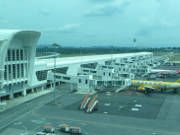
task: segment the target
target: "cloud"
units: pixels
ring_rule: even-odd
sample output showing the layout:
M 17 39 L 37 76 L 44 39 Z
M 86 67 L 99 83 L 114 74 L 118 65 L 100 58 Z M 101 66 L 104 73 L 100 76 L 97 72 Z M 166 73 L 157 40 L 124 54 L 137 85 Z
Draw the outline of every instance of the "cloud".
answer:
M 1 17 L 0 18 L 0 23 L 6 23 L 6 24 L 10 22 L 6 19 Z
M 110 3 L 106 4 L 101 4 L 97 5 L 92 9 L 86 12 L 85 15 L 86 16 L 92 17 L 95 16 L 112 16 L 112 15 L 124 12 L 124 10 L 125 10 L 128 5 L 129 7 L 130 1 L 131 0 L 126 0 L 128 1 L 116 1 L 109 4 Z
M 160 23 L 161 27 L 167 28 L 171 28 L 176 26 L 176 23 L 172 20 L 162 19 L 161 21 L 160 19 Z
M 40 12 L 41 15 L 45 16 L 49 16 L 51 13 L 49 10 L 45 9 L 41 9 Z
M 111 2 L 116 0 L 88 0 L 91 2 Z
M 139 29 L 135 34 L 137 36 L 145 37 L 150 36 L 151 36 L 152 32 L 152 31 L 146 28 L 141 28 L 143 29 Z
M 163 0 L 154 0 L 159 3 Z
M 81 25 L 77 23 L 73 23 L 71 24 L 67 24 L 62 27 L 60 27 L 59 26 L 58 31 L 63 32 L 71 32 L 77 30 L 80 26 Z
M 91 10 L 84 14 L 87 16 L 91 16 L 89 17 L 94 16 L 110 16 L 118 12 L 119 9 L 117 7 L 113 6 L 100 6 L 96 7 L 92 10 Z
M 64 26 L 62 26 L 55 28 L 42 29 L 38 29 L 44 32 L 49 32 L 47 33 L 54 32 L 52 33 L 56 32 L 67 33 L 71 33 L 77 30 L 80 26 L 80 24 L 78 23 L 73 23 L 69 24 L 65 24 Z
M 176 27 L 177 26 L 175 22 L 173 20 L 169 20 L 162 18 L 157 18 L 153 20 L 156 20 L 154 21 L 149 19 L 145 20 L 147 19 L 144 20 L 144 24 L 142 28 L 137 31 L 136 34 L 138 36 L 145 37 L 150 36 L 154 35 L 152 34 L 162 30 L 171 30 L 171 29 Z

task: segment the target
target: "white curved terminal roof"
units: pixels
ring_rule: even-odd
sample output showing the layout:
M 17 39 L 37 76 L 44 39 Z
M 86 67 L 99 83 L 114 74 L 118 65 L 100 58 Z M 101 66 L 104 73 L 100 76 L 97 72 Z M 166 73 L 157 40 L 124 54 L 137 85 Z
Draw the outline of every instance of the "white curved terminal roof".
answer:
M 22 32 L 36 32 L 37 34 L 37 31 L 21 30 L 13 29 L 15 30 L 9 29 L 3 29 L 5 30 L 1 29 L 0 30 L 0 39 L 1 41 L 6 40 L 10 40 L 11 38 L 12 37 L 16 34 Z
M 59 67 L 63 67 L 74 64 L 80 64 L 96 62 L 101 61 L 105 61 L 117 58 L 126 58 L 136 56 L 140 56 L 153 54 L 150 52 L 141 52 L 139 53 L 132 53 L 116 54 L 99 55 L 82 56 L 69 57 L 59 58 L 56 59 L 56 66 Z M 54 58 L 50 58 L 48 59 L 37 59 L 35 60 L 35 64 L 36 70 L 40 70 L 40 69 L 42 70 L 49 69 L 54 67 Z
M 11 36 L 19 32 L 21 32 L 21 30 L 12 30 L 8 29 L 10 30 L 7 29 L 5 30 L 0 30 L 0 40 L 9 40 L 7 39 L 11 38 Z

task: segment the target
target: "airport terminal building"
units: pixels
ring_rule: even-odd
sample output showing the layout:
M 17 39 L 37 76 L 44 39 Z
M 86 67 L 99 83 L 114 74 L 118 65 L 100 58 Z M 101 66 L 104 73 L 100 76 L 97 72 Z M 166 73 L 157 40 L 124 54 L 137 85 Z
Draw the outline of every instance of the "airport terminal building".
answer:
M 150 52 L 130 53 L 122 54 L 116 54 L 85 56 L 81 56 L 65 58 L 57 58 L 53 57 L 45 58 L 36 58 L 36 48 L 38 40 L 40 37 L 41 33 L 36 31 L 16 30 L 0 30 L 0 96 L 2 98 L 8 98 L 10 99 L 14 97 L 18 94 L 25 95 L 34 91 L 40 91 L 45 90 L 53 86 L 54 82 L 58 85 L 60 82 L 69 83 L 80 92 L 88 92 L 102 88 L 113 86 L 118 87 L 119 91 L 120 90 L 130 85 L 130 80 L 137 76 L 148 74 L 151 68 L 160 64 L 167 61 L 167 59 L 162 57 L 153 57 L 153 54 Z

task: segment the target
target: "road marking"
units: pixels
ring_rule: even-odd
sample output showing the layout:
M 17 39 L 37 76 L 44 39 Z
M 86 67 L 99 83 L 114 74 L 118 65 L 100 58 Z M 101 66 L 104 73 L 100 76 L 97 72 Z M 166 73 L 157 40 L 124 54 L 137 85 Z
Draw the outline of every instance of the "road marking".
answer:
M 74 121 L 80 123 L 92 124 L 93 125 L 104 126 L 102 127 L 107 126 L 117 128 L 121 128 L 125 129 L 123 128 L 132 129 L 146 131 L 153 133 L 153 132 L 167 134 L 167 133 L 171 135 L 176 134 L 176 132 L 167 131 L 168 129 L 167 130 L 163 129 L 162 130 L 158 129 L 154 129 L 153 127 L 151 128 L 144 128 L 132 126 L 125 125 L 119 124 L 113 124 L 96 121 L 88 120 L 77 119 L 68 117 L 56 116 L 49 115 L 49 116 L 46 115 L 44 116 L 43 117 L 54 119 L 61 120 L 70 121 Z M 32 113 L 37 116 L 41 116 L 42 117 L 42 114 L 38 114 L 35 112 Z

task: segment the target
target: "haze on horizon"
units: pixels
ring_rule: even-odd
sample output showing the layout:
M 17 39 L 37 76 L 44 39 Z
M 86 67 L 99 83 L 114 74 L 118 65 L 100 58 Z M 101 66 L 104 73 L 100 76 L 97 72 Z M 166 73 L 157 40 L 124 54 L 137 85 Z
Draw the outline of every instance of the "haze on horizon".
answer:
M 60 0 L 30 0 L 32 1 L 24 0 L 0 0 L 0 29 L 30 29 L 42 31 L 42 36 L 38 44 L 49 44 L 55 42 L 60 44 L 63 46 L 105 46 L 112 45 L 125 46 L 123 45 L 133 46 L 133 38 L 137 39 L 136 45 L 140 47 L 155 47 L 174 46 L 179 47 L 180 45 L 180 8 L 180 0 L 169 1 L 171 0 Z

